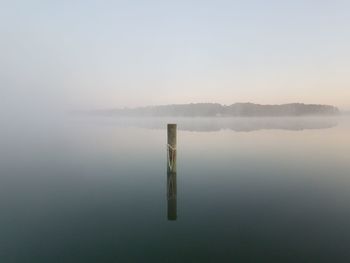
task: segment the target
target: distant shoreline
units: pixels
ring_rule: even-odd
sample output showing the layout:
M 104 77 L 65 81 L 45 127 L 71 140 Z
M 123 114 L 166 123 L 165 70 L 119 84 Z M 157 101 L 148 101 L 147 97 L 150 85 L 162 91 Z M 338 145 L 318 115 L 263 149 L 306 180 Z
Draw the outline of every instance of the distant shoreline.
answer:
M 290 117 L 313 116 L 332 116 L 347 115 L 350 113 L 342 112 L 336 107 L 331 105 L 329 105 L 294 103 L 277 105 L 265 105 L 250 103 L 236 103 L 227 106 L 216 103 L 193 103 L 189 104 L 176 104 L 170 105 L 150 106 L 134 108 L 95 110 L 89 112 L 89 114 L 108 116 L 133 117 Z

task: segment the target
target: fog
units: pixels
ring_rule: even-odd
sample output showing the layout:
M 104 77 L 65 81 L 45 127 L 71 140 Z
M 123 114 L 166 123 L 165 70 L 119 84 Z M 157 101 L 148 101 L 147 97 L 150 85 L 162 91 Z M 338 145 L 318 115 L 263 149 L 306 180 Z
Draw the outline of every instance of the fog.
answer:
M 329 104 L 349 110 L 349 52 L 350 36 L 348 31 L 349 19 L 348 13 L 349 3 L 345 1 L 315 3 L 302 1 L 277 2 L 273 1 L 232 2 L 224 0 L 217 2 L 178 1 L 173 3 L 161 3 L 157 1 L 109 1 L 105 2 L 65 1 L 54 3 L 15 0 L 3 2 L 0 12 L 0 92 L 1 115 L 16 120 L 26 115 L 31 118 L 40 115 L 49 120 L 49 115 L 72 110 L 88 110 L 118 107 L 131 107 L 180 103 L 215 102 L 229 105 L 236 102 L 249 102 L 265 104 L 278 104 L 295 102 Z

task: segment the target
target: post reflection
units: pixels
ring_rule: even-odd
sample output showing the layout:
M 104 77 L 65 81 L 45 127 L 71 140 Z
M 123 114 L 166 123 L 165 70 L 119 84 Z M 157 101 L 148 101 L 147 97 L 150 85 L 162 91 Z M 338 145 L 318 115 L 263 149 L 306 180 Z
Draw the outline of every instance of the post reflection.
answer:
M 176 173 L 168 172 L 167 177 L 167 219 L 173 221 L 177 219 L 177 182 Z

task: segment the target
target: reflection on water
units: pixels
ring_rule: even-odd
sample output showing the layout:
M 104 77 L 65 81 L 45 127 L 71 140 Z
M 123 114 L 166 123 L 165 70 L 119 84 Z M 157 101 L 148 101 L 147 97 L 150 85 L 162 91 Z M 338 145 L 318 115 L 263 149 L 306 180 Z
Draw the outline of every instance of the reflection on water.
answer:
M 167 216 L 168 220 L 173 221 L 177 219 L 177 177 L 176 173 L 170 172 L 168 172 L 167 175 Z
M 68 123 L 63 132 L 52 128 L 50 132 L 38 127 L 36 132 L 28 134 L 26 129 L 13 131 L 0 135 L 0 262 L 33 262 L 37 263 L 56 262 L 266 262 L 350 262 L 350 253 L 348 247 L 350 240 L 350 160 L 350 121 L 343 119 L 336 125 L 337 119 L 289 119 L 286 124 L 281 123 L 281 119 L 223 119 L 219 120 L 187 119 L 178 121 L 177 144 L 179 151 L 176 168 L 174 155 L 169 156 L 175 172 L 166 169 L 167 157 L 166 150 L 167 138 L 166 123 L 174 120 L 155 121 L 155 125 L 149 125 L 153 120 L 144 120 L 132 127 L 123 128 L 112 119 Z M 261 130 L 254 132 L 234 132 L 238 130 L 255 130 L 263 127 L 289 127 L 299 132 L 287 132 L 283 130 Z M 208 130 L 227 129 L 219 132 L 204 132 L 204 128 Z M 203 132 L 190 132 L 180 129 L 199 130 Z M 135 126 L 153 128 L 140 129 Z
M 135 127 L 151 129 L 165 129 L 167 123 L 170 122 L 177 123 L 179 130 L 190 131 L 204 132 L 226 130 L 230 130 L 238 132 L 246 132 L 260 130 L 289 130 L 298 131 L 314 129 L 326 129 L 335 127 L 338 125 L 338 121 L 336 117 L 291 117 L 281 118 L 277 117 L 273 118 L 162 118 L 158 117 L 150 118 L 124 118 L 100 117 L 96 121 L 100 123 L 109 124 L 118 127 Z

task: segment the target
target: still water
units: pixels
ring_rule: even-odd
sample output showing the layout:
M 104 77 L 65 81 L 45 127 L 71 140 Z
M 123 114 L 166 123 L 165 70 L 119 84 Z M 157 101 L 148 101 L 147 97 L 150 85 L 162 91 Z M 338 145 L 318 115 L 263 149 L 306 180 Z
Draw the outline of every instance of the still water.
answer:
M 345 117 L 326 119 L 319 118 L 259 119 L 116 119 L 104 117 L 75 117 L 55 127 L 29 126 L 13 129 L 3 129 L 0 140 L 0 262 L 241 262 L 350 262 L 350 121 Z M 166 133 L 166 122 L 178 122 L 176 194 L 176 220 L 168 220 Z

